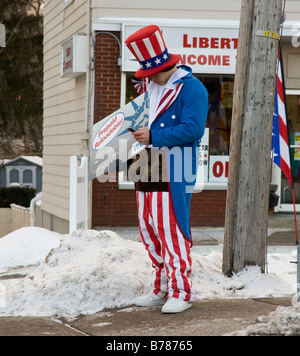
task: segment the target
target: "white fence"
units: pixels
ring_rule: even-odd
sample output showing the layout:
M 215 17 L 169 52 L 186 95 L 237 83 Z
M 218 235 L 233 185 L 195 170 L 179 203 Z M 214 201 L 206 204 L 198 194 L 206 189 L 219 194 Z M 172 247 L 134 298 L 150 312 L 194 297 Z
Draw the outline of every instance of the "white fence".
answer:
M 11 204 L 11 208 L 1 208 L 0 211 L 0 238 L 8 234 L 13 231 L 14 231 L 23 227 L 31 226 L 31 217 L 30 208 L 24 208 L 24 207 L 13 204 Z
M 76 230 L 81 228 L 86 229 L 88 228 L 88 186 L 89 182 L 88 175 L 88 157 L 83 156 L 83 157 L 72 156 L 70 159 L 70 199 L 69 222 L 69 229 L 70 233 Z

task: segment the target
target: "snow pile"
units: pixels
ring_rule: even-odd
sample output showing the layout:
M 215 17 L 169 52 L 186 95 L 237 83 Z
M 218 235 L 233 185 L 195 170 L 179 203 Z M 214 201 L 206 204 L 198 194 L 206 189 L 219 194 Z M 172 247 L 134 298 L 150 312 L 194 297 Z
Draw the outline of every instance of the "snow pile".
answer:
M 267 316 L 262 316 L 257 319 L 257 324 L 249 326 L 247 329 L 229 334 L 229 336 L 265 336 L 269 335 L 282 336 L 300 336 L 300 309 L 291 307 L 287 308 L 283 307 L 278 307 L 276 311 L 271 313 Z
M 9 269 L 23 266 L 36 265 L 43 261 L 49 253 L 51 249 L 56 248 L 59 246 L 62 236 L 58 234 L 45 229 L 40 228 L 27 227 L 18 230 L 0 239 L 0 274 L 9 270 Z
M 111 308 L 131 304 L 136 296 L 147 292 L 146 287 L 150 284 L 149 273 L 151 267 L 141 243 L 125 240 L 112 232 L 78 231 L 73 234 L 63 236 L 59 248 L 52 251 L 45 261 L 23 280 L 19 280 L 17 284 L 12 283 L 6 290 L 6 308 L 0 308 L 0 315 L 47 316 L 76 316 L 80 314 L 91 314 L 106 308 Z
M 81 314 L 88 315 L 98 312 L 106 308 L 113 308 L 132 305 L 136 298 L 151 291 L 151 262 L 142 243 L 124 239 L 115 233 L 110 231 L 79 230 L 71 235 L 56 235 L 44 230 L 34 228 L 26 231 L 33 237 L 40 234 L 39 241 L 35 239 L 31 246 L 32 260 L 29 256 L 29 248 L 17 249 L 15 236 L 23 235 L 24 241 L 31 239 L 21 230 L 6 238 L 6 262 L 1 263 L 3 269 L 14 266 L 26 266 L 27 264 L 40 263 L 26 278 L 15 280 L 0 280 L 0 286 L 5 295 L 5 305 L 0 305 L 0 316 L 46 316 L 75 317 Z M 192 253 L 193 265 L 192 282 L 198 299 L 269 297 L 280 297 L 295 294 L 296 265 L 289 262 L 296 258 L 296 248 L 290 247 L 280 253 L 276 250 L 269 255 L 269 274 L 261 275 L 259 267 L 250 267 L 228 279 L 222 273 L 222 252 L 214 251 L 201 255 L 201 253 Z M 18 262 L 9 262 L 13 255 Z M 0 249 L 1 257 L 5 255 Z M 44 249 L 40 248 L 44 241 Z

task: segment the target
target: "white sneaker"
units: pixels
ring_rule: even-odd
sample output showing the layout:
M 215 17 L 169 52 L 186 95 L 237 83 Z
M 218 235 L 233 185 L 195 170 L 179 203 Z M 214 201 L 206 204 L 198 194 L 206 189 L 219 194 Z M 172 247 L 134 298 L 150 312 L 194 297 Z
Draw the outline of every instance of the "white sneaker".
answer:
M 192 304 L 193 303 L 186 302 L 182 300 L 174 298 L 169 298 L 165 305 L 164 305 L 162 309 L 162 313 L 168 314 L 169 313 L 179 313 L 191 308 Z
M 152 292 L 147 296 L 138 298 L 135 303 L 135 305 L 142 307 L 150 307 L 161 306 L 165 304 L 166 302 L 166 294 L 161 292 L 157 295 Z

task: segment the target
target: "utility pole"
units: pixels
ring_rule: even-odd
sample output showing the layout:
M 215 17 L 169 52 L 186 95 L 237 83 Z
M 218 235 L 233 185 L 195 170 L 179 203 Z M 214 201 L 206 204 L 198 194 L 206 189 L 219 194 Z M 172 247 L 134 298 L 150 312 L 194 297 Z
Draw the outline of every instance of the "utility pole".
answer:
M 242 0 L 239 41 L 234 94 L 228 186 L 223 259 L 223 273 L 229 276 L 242 270 L 247 265 L 258 265 L 265 272 L 267 232 L 268 228 L 268 216 L 272 128 L 276 82 L 277 57 L 278 53 L 280 22 L 282 11 L 283 0 Z
M 5 26 L 2 24 L 0 24 L 0 47 L 6 47 L 6 33 Z

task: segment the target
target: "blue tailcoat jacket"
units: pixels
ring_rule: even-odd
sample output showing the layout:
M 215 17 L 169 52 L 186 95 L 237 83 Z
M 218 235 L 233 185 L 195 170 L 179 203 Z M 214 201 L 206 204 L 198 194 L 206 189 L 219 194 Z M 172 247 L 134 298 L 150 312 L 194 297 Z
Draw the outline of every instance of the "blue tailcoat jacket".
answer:
M 174 84 L 182 85 L 179 94 L 174 102 L 159 116 L 154 121 L 151 126 L 152 144 L 154 148 L 166 148 L 166 165 L 168 170 L 169 188 L 171 194 L 173 206 L 179 227 L 185 238 L 192 242 L 190 219 L 190 203 L 196 180 L 199 157 L 199 144 L 204 132 L 206 124 L 208 112 L 208 94 L 206 89 L 202 83 L 192 75 L 192 71 L 189 67 L 181 66 L 181 68 L 187 71 L 187 75 Z

